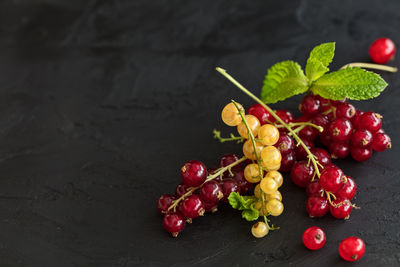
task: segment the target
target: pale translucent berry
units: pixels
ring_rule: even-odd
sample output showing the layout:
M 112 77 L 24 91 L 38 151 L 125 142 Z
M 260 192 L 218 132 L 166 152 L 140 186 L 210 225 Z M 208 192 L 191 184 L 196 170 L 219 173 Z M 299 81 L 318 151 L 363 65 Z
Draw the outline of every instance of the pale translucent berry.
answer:
M 273 192 L 275 193 L 269 194 L 264 195 L 266 196 L 266 200 L 268 201 L 274 199 L 281 201 L 282 201 L 282 196 L 280 192 L 279 191 L 278 189 L 277 191 Z
M 261 152 L 261 157 L 263 165 L 264 166 L 268 169 L 272 169 L 278 165 L 280 164 L 282 158 L 280 152 L 276 147 L 272 146 L 266 146 Z
M 261 238 L 267 235 L 269 231 L 269 229 L 265 222 L 257 222 L 252 226 L 251 231 L 254 237 L 259 238 Z
M 283 178 L 282 174 L 278 171 L 270 171 L 266 174 L 265 178 L 271 178 L 277 182 L 279 188 L 280 187 L 281 187 L 283 183 Z
M 262 149 L 263 151 L 263 146 L 261 143 L 257 142 L 256 143 L 256 152 L 254 152 L 254 149 L 253 144 L 251 140 L 247 140 L 243 145 L 243 153 L 248 159 L 255 160 L 256 160 L 258 155 L 259 158 L 261 154 Z M 257 156 L 256 155 L 257 153 Z
M 271 178 L 263 178 L 260 183 L 260 188 L 263 189 L 261 190 L 267 194 L 271 194 L 278 190 L 278 183 L 274 180 Z
M 276 199 L 271 199 L 273 200 L 268 201 L 266 205 L 266 208 L 269 214 L 273 216 L 277 216 L 281 215 L 284 209 L 283 203 L 280 201 Z
M 262 126 L 261 126 L 258 131 L 258 139 L 260 139 L 262 144 L 265 145 L 272 145 L 276 144 L 279 138 L 279 133 L 278 129 L 274 126 L 270 124 L 266 124 Z
M 260 170 L 258 164 L 253 163 L 247 165 L 244 170 L 244 175 L 246 180 L 251 183 L 258 183 L 260 180 L 261 179 L 260 174 Z
M 239 114 L 238 110 L 234 104 L 235 103 L 228 103 L 223 109 L 221 113 L 221 117 L 224 123 L 228 125 L 229 126 L 235 126 L 239 125 L 242 121 L 241 117 Z M 243 107 L 239 104 L 237 102 L 238 108 L 244 111 Z
M 259 121 L 255 116 L 251 115 L 245 115 L 245 119 L 254 137 L 256 137 L 258 133 L 260 127 L 260 123 Z M 244 122 L 243 121 L 237 126 L 237 130 L 240 135 L 244 138 L 248 139 L 249 138 L 249 134 L 246 126 Z

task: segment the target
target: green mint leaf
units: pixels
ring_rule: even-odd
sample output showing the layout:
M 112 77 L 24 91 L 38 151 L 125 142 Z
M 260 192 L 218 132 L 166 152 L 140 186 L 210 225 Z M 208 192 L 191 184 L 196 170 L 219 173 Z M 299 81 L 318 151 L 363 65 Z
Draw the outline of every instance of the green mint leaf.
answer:
M 258 211 L 252 206 L 255 204 L 251 204 L 249 208 L 250 209 L 243 210 L 242 213 L 242 218 L 246 219 L 248 221 L 253 221 L 258 219 L 259 217 L 259 211 Z
M 257 199 L 255 196 L 242 196 L 238 193 L 237 192 L 233 192 L 229 195 L 228 199 L 231 206 L 235 209 L 242 210 L 242 217 L 248 221 L 251 221 L 255 220 L 259 217 L 259 213 L 253 206 Z
M 307 78 L 311 81 L 315 81 L 327 72 L 329 71 L 328 65 L 331 63 L 334 56 L 335 46 L 334 41 L 329 43 L 324 43 L 315 47 L 310 53 L 306 66 L 305 71 Z
M 347 68 L 326 74 L 314 82 L 311 88 L 312 92 L 328 99 L 337 100 L 341 100 L 347 98 L 353 100 L 364 100 L 376 97 L 384 90 L 387 84 L 378 74 L 356 67 L 354 68 Z
M 309 88 L 308 84 L 308 80 L 298 63 L 291 61 L 284 61 L 275 64 L 269 69 L 264 81 L 264 84 L 261 91 L 261 99 L 266 103 L 275 103 L 286 99 L 294 95 L 300 94 L 306 92 Z

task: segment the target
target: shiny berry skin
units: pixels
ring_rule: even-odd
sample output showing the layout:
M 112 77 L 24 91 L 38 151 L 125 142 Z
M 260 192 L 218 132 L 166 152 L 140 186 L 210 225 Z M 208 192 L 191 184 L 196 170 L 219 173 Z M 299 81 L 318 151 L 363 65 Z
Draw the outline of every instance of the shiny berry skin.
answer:
M 330 155 L 325 149 L 319 148 L 313 148 L 311 151 L 313 155 L 315 155 L 317 157 L 317 161 L 322 165 L 325 166 L 330 163 L 331 163 Z
M 257 136 L 258 136 L 258 138 L 263 145 L 275 145 L 279 139 L 280 134 L 278 130 L 274 125 L 270 124 L 265 124 L 259 128 Z
M 292 137 L 284 133 L 282 135 L 281 133 L 277 142 L 274 146 L 278 148 L 282 156 L 289 153 L 295 149 L 295 143 Z
M 221 117 L 224 123 L 228 125 L 229 126 L 235 126 L 239 125 L 242 121 L 242 119 L 234 103 L 231 102 L 224 107 L 221 113 Z M 236 103 L 239 109 L 244 111 L 243 107 L 238 103 Z
M 190 187 L 184 184 L 179 184 L 176 188 L 175 193 L 175 197 L 178 198 L 185 194 L 189 188 Z
M 195 160 L 191 160 L 187 162 L 186 162 L 181 169 L 180 175 L 181 173 L 182 182 L 186 185 L 190 187 L 195 187 L 200 185 L 206 180 L 207 174 L 207 169 L 203 163 L 199 161 Z
M 324 106 L 329 105 L 330 105 L 330 100 L 328 99 L 326 99 L 320 96 L 321 95 L 316 95 L 313 97 L 315 97 L 320 101 L 321 105 L 326 105 Z
M 372 61 L 379 64 L 385 64 L 392 59 L 393 59 L 396 51 L 396 48 L 394 43 L 391 39 L 382 37 L 378 39 L 373 42 L 369 48 L 369 54 L 371 58 Z
M 328 116 L 323 114 L 319 114 L 312 118 L 312 123 L 318 126 L 320 126 L 325 129 L 323 130 L 325 131 L 329 125 L 330 122 Z
M 168 194 L 164 194 L 162 195 L 161 195 L 157 202 L 157 208 L 160 213 L 166 213 L 169 207 L 175 199 L 176 198 L 172 195 Z
M 308 198 L 306 202 L 306 210 L 310 217 L 320 217 L 324 216 L 328 213 L 329 209 L 329 204 L 326 198 L 318 196 L 312 196 Z
M 306 159 L 308 154 L 307 153 L 303 147 L 304 146 L 300 145 L 298 147 L 297 145 L 295 149 L 296 155 L 297 160 L 302 160 Z M 314 142 L 307 140 L 303 140 L 303 142 L 309 150 L 313 149 L 315 146 Z
M 247 123 L 247 125 L 242 121 L 237 127 L 237 131 L 239 134 L 241 136 L 246 139 L 250 138 L 249 137 L 249 133 L 247 129 L 247 126 L 249 127 L 250 130 L 254 137 L 256 137 L 258 133 L 258 131 L 261 125 L 259 121 L 256 116 L 250 115 L 245 115 L 245 119 Z
M 339 118 L 345 118 L 350 120 L 355 116 L 356 112 L 356 110 L 352 104 L 345 102 L 344 103 L 340 103 L 337 105 L 336 106 L 336 117 Z
M 180 204 L 179 209 L 182 215 L 186 218 L 196 218 L 200 216 L 203 216 L 205 211 L 203 202 L 201 200 L 199 196 L 195 194 L 193 194 L 184 199 Z
M 361 116 L 365 113 L 362 111 L 357 109 L 355 114 L 352 118 L 351 121 L 353 125 L 354 128 L 357 129 L 362 129 L 361 124 L 361 119 L 360 121 Z
M 331 157 L 335 159 L 341 159 L 345 158 L 349 155 L 350 149 L 350 144 L 346 142 L 342 143 L 343 142 L 334 142 L 329 144 L 329 150 L 331 154 Z
M 337 119 L 333 120 L 329 126 L 328 131 L 332 140 L 332 141 L 339 142 L 343 142 L 348 140 L 351 138 L 352 130 L 353 132 L 353 127 L 351 123 L 348 119 L 342 118 L 335 118 Z
M 359 162 L 363 162 L 369 159 L 372 155 L 372 150 L 371 148 L 367 148 L 351 147 L 350 152 L 351 155 L 353 159 Z
M 225 167 L 239 160 L 239 157 L 235 154 L 225 154 L 225 155 L 221 157 L 219 165 L 221 167 Z M 238 164 L 231 168 L 233 170 L 241 170 L 242 168 L 240 164 Z
M 281 163 L 281 167 L 280 167 L 279 171 L 283 172 L 287 172 L 291 171 L 292 167 L 294 164 L 296 160 L 296 155 L 294 151 L 291 151 L 291 152 L 284 155 L 282 155 Z
M 319 132 L 316 128 L 309 126 L 307 126 L 301 130 L 300 131 L 298 134 L 301 139 L 304 140 L 314 141 L 318 136 Z
M 362 114 L 360 118 L 360 127 L 361 127 L 368 130 L 373 134 L 378 131 L 381 127 L 382 126 L 382 122 L 381 120 L 382 116 L 376 113 L 370 111 Z
M 318 180 L 314 180 L 314 181 L 308 184 L 306 188 L 306 193 L 308 197 L 315 196 L 322 196 L 323 194 L 323 189 L 322 189 L 320 184 Z
M 237 183 L 239 187 L 239 193 L 242 194 L 242 195 L 247 193 L 252 187 L 252 183 L 248 182 L 245 178 L 243 169 L 239 171 L 233 171 L 233 176 L 230 177 L 235 180 Z
M 173 214 L 167 214 L 164 216 L 163 221 L 162 223 L 164 228 L 167 232 L 171 233 L 173 237 L 177 237 L 179 233 L 180 232 L 184 229 L 185 225 L 185 222 L 181 215 L 175 213 Z
M 257 103 L 258 104 L 255 104 L 249 108 L 247 114 L 253 115 L 253 116 L 257 117 L 261 124 L 262 125 L 266 124 L 267 123 L 272 123 L 276 121 L 276 120 L 262 105 Z
M 228 202 L 228 198 L 231 192 L 239 192 L 239 187 L 237 182 L 234 179 L 230 178 L 229 178 L 224 180 L 220 183 L 222 190 L 223 196 L 223 201 Z
M 332 167 L 328 167 L 324 169 L 321 173 L 320 178 L 320 183 L 322 188 L 326 191 L 334 193 L 340 189 L 346 181 L 347 181 L 343 175 L 343 171 L 337 167 L 333 166 Z
M 345 239 L 339 244 L 339 253 L 342 258 L 343 259 L 347 261 L 353 262 L 361 259 L 363 256 L 365 252 L 365 245 L 362 239 L 353 236 Z
M 330 212 L 332 215 L 334 217 L 338 219 L 348 219 L 352 210 L 352 205 L 350 201 L 348 199 L 337 197 L 336 199 L 332 201 L 335 206 L 331 205 L 329 205 Z
M 326 128 L 321 134 L 320 136 L 320 140 L 323 145 L 327 147 L 329 147 L 332 142 L 332 140 Z
M 347 180 L 346 184 L 345 182 L 341 189 L 338 190 L 335 194 L 336 197 L 338 197 L 351 200 L 355 195 L 357 190 L 357 186 L 355 182 L 351 177 L 347 176 L 346 175 Z
M 302 237 L 303 243 L 308 249 L 312 250 L 316 250 L 321 249 L 324 245 L 326 241 L 326 237 L 325 233 L 321 228 L 314 226 L 312 226 L 305 230 Z
M 321 104 L 320 100 L 316 97 L 312 95 L 308 95 L 304 97 L 299 107 L 300 112 L 304 114 L 304 115 L 311 116 L 315 115 L 319 113 L 321 109 Z
M 294 117 L 292 113 L 290 111 L 281 109 L 276 111 L 276 115 L 282 119 L 285 123 L 293 122 L 294 121 Z
M 264 222 L 258 222 L 254 224 L 251 229 L 252 235 L 257 238 L 261 238 L 267 235 L 269 231 L 269 229 L 266 223 Z
M 215 203 L 219 201 L 223 196 L 222 190 L 219 184 L 215 181 L 211 180 L 203 184 L 200 189 L 199 194 L 200 197 L 202 201 L 210 203 Z
M 351 145 L 357 147 L 361 147 L 361 148 L 365 147 L 369 147 L 372 143 L 373 139 L 373 135 L 368 130 L 364 129 L 361 129 L 354 131 L 351 138 Z
M 372 149 L 379 152 L 385 151 L 387 148 L 391 148 L 391 140 L 389 136 L 387 134 L 383 133 L 375 133 L 372 144 Z
M 218 209 L 218 201 L 217 203 L 213 203 L 203 202 L 204 208 L 206 213 L 207 212 L 211 212 L 213 213 L 217 211 Z
M 308 162 L 306 161 L 298 161 L 300 162 L 296 162 L 292 168 L 291 173 L 291 179 L 293 183 L 300 187 L 306 187 L 310 182 L 314 174 L 314 168 L 312 164 L 308 164 Z

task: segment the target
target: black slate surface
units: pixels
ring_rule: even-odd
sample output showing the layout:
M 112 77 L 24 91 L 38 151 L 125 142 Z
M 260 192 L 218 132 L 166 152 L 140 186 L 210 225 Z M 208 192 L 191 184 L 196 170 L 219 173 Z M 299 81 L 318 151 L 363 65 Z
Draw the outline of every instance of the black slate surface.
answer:
M 321 42 L 337 41 L 337 48 L 332 70 L 352 61 L 368 61 L 367 47 L 376 37 L 389 36 L 400 45 L 400 1 L 329 1 L 313 0 L 291 1 L 176 1 L 127 0 L 123 1 L 2 0 L 0 7 L 0 266 L 316 266 L 350 266 L 339 259 L 337 248 L 340 241 L 351 234 L 364 238 L 367 253 L 357 266 L 400 266 L 399 201 L 400 180 L 399 133 L 399 74 L 382 74 L 391 86 L 377 99 L 356 104 L 360 108 L 371 109 L 384 115 L 384 128 L 392 136 L 393 150 L 375 155 L 366 163 L 358 164 L 351 160 L 338 162 L 346 173 L 355 178 L 359 188 L 355 203 L 363 208 L 353 213 L 351 219 L 345 222 L 328 217 L 316 220 L 308 218 L 304 208 L 305 194 L 286 177 L 283 190 L 285 213 L 272 221 L 282 229 L 261 240 L 255 240 L 249 233 L 251 224 L 241 219 L 239 213 L 226 207 L 216 214 L 197 219 L 175 240 L 161 228 L 161 219 L 154 206 L 159 194 L 173 191 L 180 179 L 178 173 L 180 167 L 187 159 L 200 159 L 211 167 L 226 152 L 240 152 L 240 146 L 233 144 L 221 144 L 213 140 L 211 132 L 214 127 L 229 131 L 220 120 L 220 110 L 232 97 L 247 107 L 253 103 L 215 71 L 216 66 L 223 67 L 254 92 L 258 93 L 268 66 L 280 60 L 291 59 L 304 63 L 311 48 Z M 327 233 L 328 239 L 325 248 L 316 252 L 307 251 L 301 244 L 301 233 L 311 225 L 321 226 Z M 299 101 L 297 97 L 274 106 L 295 111 Z

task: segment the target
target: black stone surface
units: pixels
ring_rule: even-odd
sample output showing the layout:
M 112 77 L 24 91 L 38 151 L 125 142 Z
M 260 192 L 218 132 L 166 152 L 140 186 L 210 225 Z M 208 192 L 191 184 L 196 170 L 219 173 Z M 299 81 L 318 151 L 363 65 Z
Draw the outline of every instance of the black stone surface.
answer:
M 262 240 L 255 240 L 249 233 L 251 224 L 241 219 L 239 213 L 225 206 L 216 214 L 197 219 L 175 240 L 161 228 L 161 218 L 154 206 L 159 194 L 173 191 L 180 180 L 178 173 L 180 167 L 187 159 L 198 159 L 214 167 L 219 157 L 228 152 L 240 152 L 240 146 L 233 144 L 220 144 L 212 138 L 211 130 L 215 127 L 229 133 L 220 120 L 220 109 L 232 98 L 248 107 L 253 103 L 215 71 L 216 66 L 224 67 L 247 87 L 258 94 L 267 68 L 279 60 L 292 59 L 303 64 L 311 48 L 321 42 L 337 41 L 333 70 L 349 62 L 368 61 L 367 47 L 376 38 L 387 35 L 400 44 L 400 1 L 329 1 L 313 0 L 291 1 L 176 1 L 127 0 L 123 1 L 1 0 L 0 8 L 0 266 L 312 266 L 349 266 L 338 257 L 337 249 L 340 241 L 351 234 L 362 237 L 366 244 L 366 254 L 357 266 L 400 266 L 399 206 L 400 196 L 399 117 L 400 92 L 398 74 L 382 74 L 390 85 L 378 99 L 356 104 L 360 108 L 373 110 L 384 115 L 384 128 L 392 136 L 393 150 L 374 155 L 367 163 L 360 164 L 348 159 L 338 163 L 346 173 L 355 178 L 359 188 L 356 201 L 362 210 L 354 211 L 350 220 L 342 221 L 327 217 L 316 220 L 308 218 L 304 207 L 305 195 L 303 190 L 295 187 L 286 175 L 283 190 L 285 213 L 272 221 L 281 228 Z M 311 225 L 320 226 L 326 231 L 328 238 L 325 248 L 316 252 L 307 251 L 301 244 L 301 233 Z M 300 97 L 274 105 L 295 111 Z

